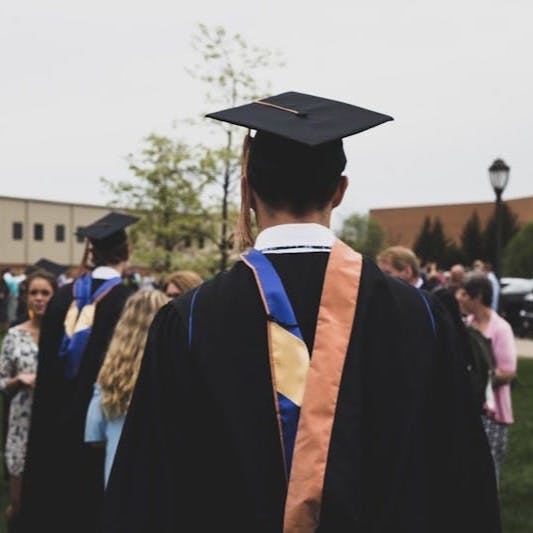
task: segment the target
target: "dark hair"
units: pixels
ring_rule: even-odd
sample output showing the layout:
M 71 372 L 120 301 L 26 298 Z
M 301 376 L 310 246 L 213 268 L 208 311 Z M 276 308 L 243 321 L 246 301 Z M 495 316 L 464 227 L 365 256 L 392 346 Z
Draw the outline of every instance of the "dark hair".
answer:
M 55 276 L 47 271 L 42 269 L 38 269 L 33 271 L 26 277 L 24 281 L 26 285 L 28 291 L 31 284 L 35 279 L 43 279 L 48 282 L 51 286 L 55 293 L 57 289 L 57 280 Z
M 275 209 L 285 209 L 298 216 L 317 210 L 323 209 L 332 198 L 340 182 L 342 173 L 347 164 L 341 140 L 314 147 L 308 146 L 264 133 L 257 133 L 252 140 L 246 173 L 250 186 L 264 203 Z
M 492 284 L 485 274 L 473 274 L 468 277 L 463 286 L 463 288 L 470 298 L 476 298 L 481 295 L 481 301 L 484 306 L 489 307 L 491 306 L 493 293 Z
M 129 246 L 127 240 L 118 243 L 110 247 L 103 248 L 99 248 L 94 244 L 92 244 L 91 251 L 91 259 L 94 267 L 109 265 L 114 265 L 122 262 L 128 260 L 129 256 Z

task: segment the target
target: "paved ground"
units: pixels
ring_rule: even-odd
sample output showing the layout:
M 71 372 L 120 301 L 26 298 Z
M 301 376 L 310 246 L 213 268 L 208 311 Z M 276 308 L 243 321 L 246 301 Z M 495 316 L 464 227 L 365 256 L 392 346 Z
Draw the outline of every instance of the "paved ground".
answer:
M 529 339 L 525 339 L 515 338 L 517 348 L 517 352 L 520 357 L 533 358 L 533 340 Z

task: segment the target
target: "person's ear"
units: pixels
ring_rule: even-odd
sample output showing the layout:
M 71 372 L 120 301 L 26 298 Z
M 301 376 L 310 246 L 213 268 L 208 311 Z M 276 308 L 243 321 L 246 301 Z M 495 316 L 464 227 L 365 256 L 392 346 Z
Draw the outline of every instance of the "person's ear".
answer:
M 348 186 L 349 181 L 346 175 L 342 175 L 332 199 L 332 208 L 334 208 L 341 204 Z

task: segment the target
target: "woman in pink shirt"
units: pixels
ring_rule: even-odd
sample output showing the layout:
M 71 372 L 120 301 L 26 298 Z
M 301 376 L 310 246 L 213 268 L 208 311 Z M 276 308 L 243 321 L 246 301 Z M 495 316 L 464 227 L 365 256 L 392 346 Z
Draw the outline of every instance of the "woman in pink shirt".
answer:
M 492 294 L 492 286 L 490 280 L 483 274 L 475 274 L 468 278 L 461 289 L 456 293 L 462 312 L 468 316 L 468 322 L 485 336 L 491 340 L 495 363 L 495 369 L 492 384 L 494 395 L 494 409 L 482 417 L 495 465 L 497 479 L 499 479 L 500 468 L 504 460 L 507 446 L 508 426 L 514 422 L 512 408 L 510 384 L 516 374 L 517 358 L 515 342 L 511 326 L 491 308 Z

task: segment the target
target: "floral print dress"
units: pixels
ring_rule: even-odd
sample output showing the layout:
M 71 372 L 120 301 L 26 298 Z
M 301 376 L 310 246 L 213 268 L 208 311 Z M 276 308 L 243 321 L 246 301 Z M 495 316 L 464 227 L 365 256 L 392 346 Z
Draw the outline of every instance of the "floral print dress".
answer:
M 11 476 L 21 476 L 23 473 L 30 422 L 33 398 L 33 388 L 22 386 L 11 399 L 9 414 L 9 422 L 5 450 L 6 465 Z M 9 330 L 4 339 L 0 359 L 0 390 L 4 392 L 8 380 L 21 373 L 36 374 L 37 370 L 37 363 L 38 347 L 30 332 L 19 327 L 14 327 Z

